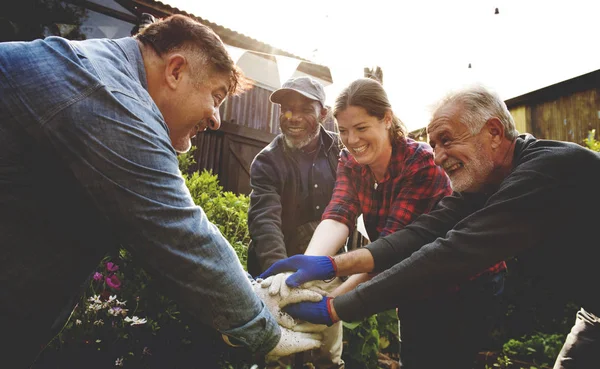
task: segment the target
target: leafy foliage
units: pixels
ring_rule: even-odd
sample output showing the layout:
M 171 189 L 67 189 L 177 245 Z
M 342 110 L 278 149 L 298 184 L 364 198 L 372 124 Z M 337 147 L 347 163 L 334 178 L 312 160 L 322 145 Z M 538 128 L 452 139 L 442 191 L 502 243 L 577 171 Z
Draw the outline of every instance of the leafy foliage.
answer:
M 359 322 L 344 322 L 344 343 L 343 358 L 348 368 L 365 369 L 375 369 L 379 368 L 378 359 L 378 353 L 384 352 L 397 359 L 398 357 L 398 320 L 395 310 L 389 310 L 369 317 Z
M 595 137 L 595 129 L 593 129 L 588 132 L 588 136 L 584 141 L 584 142 L 588 148 L 594 151 L 599 152 L 600 152 L 600 141 L 596 140 Z
M 244 268 L 246 268 L 247 254 L 247 246 L 250 240 L 247 222 L 247 213 L 249 205 L 249 197 L 243 194 L 237 195 L 231 192 L 222 192 L 223 188 L 219 185 L 217 177 L 208 171 L 204 170 L 201 174 L 196 172 L 191 175 L 184 175 L 185 181 L 195 203 L 201 207 L 205 212 L 209 220 L 218 226 L 220 231 L 230 243 L 236 252 Z

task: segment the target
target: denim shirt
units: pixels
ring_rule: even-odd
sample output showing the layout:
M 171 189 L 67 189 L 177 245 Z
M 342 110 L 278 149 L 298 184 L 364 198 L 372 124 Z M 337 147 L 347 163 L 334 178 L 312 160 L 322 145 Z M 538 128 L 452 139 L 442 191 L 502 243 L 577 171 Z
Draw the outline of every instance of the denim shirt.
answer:
M 27 334 L 22 342 L 45 343 L 52 337 L 51 327 L 60 328 L 66 319 L 57 319 L 61 312 L 70 307 L 87 277 L 107 251 L 126 246 L 163 283 L 170 296 L 199 319 L 258 353 L 268 353 L 277 343 L 281 334 L 277 323 L 257 296 L 233 249 L 200 207 L 195 205 L 178 168 L 177 156 L 170 142 L 168 128 L 161 113 L 148 93 L 142 56 L 136 39 L 70 41 L 56 37 L 27 42 L 0 43 L 0 263 L 0 325 L 8 340 L 16 341 L 8 328 L 14 327 Z

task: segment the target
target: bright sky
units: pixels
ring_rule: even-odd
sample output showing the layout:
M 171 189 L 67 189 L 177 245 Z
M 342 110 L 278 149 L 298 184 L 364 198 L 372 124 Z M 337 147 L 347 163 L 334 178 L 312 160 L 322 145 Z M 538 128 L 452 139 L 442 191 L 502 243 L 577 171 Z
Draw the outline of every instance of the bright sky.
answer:
M 596 0 L 402 0 L 303 0 L 299 1 L 277 0 L 229 0 L 225 1 L 163 0 L 163 2 L 276 47 L 329 67 L 334 80 L 334 88 L 328 90 L 328 101 L 333 101 L 337 92 L 355 78 L 362 76 L 363 67 L 381 66 L 384 74 L 383 82 L 395 112 L 411 130 L 427 126 L 431 105 L 451 90 L 477 82 L 497 91 L 503 99 L 508 99 L 600 68 L 600 1 Z M 493 14 L 496 7 L 500 14 Z

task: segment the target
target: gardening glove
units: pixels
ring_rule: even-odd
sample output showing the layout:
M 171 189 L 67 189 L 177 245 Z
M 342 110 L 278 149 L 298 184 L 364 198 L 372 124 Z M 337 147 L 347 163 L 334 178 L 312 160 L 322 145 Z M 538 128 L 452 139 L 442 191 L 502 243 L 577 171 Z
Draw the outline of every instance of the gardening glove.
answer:
M 260 283 L 263 288 L 269 287 L 269 295 L 280 295 L 282 299 L 288 297 L 290 293 L 290 289 L 285 282 L 288 276 L 292 275 L 291 271 L 286 273 L 281 273 L 271 276 L 267 278 Z
M 314 280 L 325 280 L 330 279 L 336 276 L 336 268 L 334 260 L 329 256 L 319 256 L 296 255 L 279 261 L 275 263 L 262 274 L 258 277 L 263 279 L 272 275 L 288 271 L 296 272 L 286 279 L 286 284 L 291 287 L 297 287 L 306 282 Z
M 269 352 L 266 356 L 268 360 L 273 360 L 279 357 L 287 356 L 296 353 L 315 349 L 321 346 L 322 334 L 318 333 L 305 333 L 297 332 L 281 327 L 281 337 L 275 348 Z
M 319 325 L 331 326 L 335 323 L 330 313 L 330 305 L 333 298 L 329 297 L 324 297 L 320 302 L 303 302 L 295 303 L 290 300 L 282 300 L 280 303 L 280 307 L 282 308 L 283 312 L 288 314 L 295 318 Z
M 301 332 L 320 332 L 327 326 L 319 326 L 308 323 L 302 323 L 298 324 L 290 315 L 282 311 L 279 305 L 282 296 L 276 295 L 272 295 L 268 292 L 268 288 L 262 287 L 260 280 L 254 281 L 251 282 L 256 295 L 262 300 L 269 311 L 275 318 L 279 325 L 283 327 Z M 322 296 L 315 292 L 304 289 L 295 289 L 289 292 L 287 299 L 288 303 L 308 301 L 321 301 Z
M 315 280 L 314 281 L 310 281 L 302 284 L 299 288 L 304 288 L 318 293 L 322 295 L 322 296 L 326 296 L 331 292 L 328 292 L 328 290 L 332 291 L 332 287 L 329 285 L 333 282 L 331 281 Z

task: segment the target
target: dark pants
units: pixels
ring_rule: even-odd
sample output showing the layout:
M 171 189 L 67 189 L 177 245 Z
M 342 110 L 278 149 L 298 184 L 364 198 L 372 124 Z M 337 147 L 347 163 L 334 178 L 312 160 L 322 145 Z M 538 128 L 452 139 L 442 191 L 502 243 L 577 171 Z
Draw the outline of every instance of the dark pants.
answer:
M 582 309 L 576 315 L 576 321 L 567 337 L 554 365 L 553 369 L 574 369 L 572 368 L 582 369 L 586 368 L 595 369 L 600 368 L 600 318 Z
M 400 353 L 401 369 L 432 369 L 447 368 L 468 369 L 472 368 L 477 355 L 483 344 L 497 314 L 501 313 L 501 304 L 498 296 L 503 290 L 504 277 L 502 273 L 493 278 L 487 277 L 485 282 L 479 281 L 463 288 L 459 292 L 447 293 L 413 304 L 407 308 L 399 309 L 399 320 L 401 340 Z

